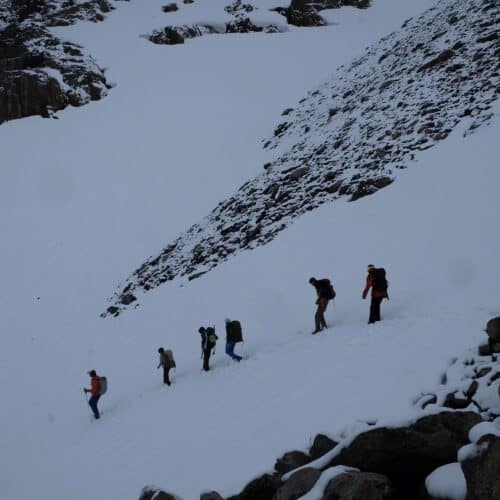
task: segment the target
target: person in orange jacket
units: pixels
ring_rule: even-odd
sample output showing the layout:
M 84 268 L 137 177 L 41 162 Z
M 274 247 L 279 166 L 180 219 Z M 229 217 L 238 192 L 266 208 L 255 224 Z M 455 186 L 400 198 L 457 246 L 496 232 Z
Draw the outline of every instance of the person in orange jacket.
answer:
M 97 406 L 100 396 L 100 378 L 97 374 L 95 370 L 88 371 L 88 373 L 91 378 L 91 385 L 90 389 L 84 388 L 84 393 L 91 393 L 91 396 L 89 400 L 89 404 L 94 414 L 95 419 L 99 419 L 100 417 L 99 411 Z
M 388 284 L 385 275 L 385 270 L 382 268 L 376 268 L 374 265 L 370 264 L 367 269 L 368 273 L 366 280 L 365 288 L 362 293 L 362 298 L 365 300 L 371 287 L 371 298 L 369 319 L 368 323 L 371 324 L 380 321 L 380 306 L 383 299 L 388 297 Z

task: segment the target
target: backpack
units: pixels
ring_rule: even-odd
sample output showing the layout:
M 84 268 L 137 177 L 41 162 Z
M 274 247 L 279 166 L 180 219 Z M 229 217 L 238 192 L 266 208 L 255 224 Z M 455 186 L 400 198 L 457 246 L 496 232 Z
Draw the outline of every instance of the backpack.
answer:
M 164 354 L 167 361 L 167 366 L 170 368 L 175 368 L 176 366 L 175 360 L 174 359 L 172 350 L 164 350 Z
M 332 300 L 336 297 L 336 293 L 334 289 L 332 284 L 331 284 L 330 280 L 326 280 L 328 281 L 328 285 L 326 287 L 326 298 L 330 299 L 328 300 Z
M 217 339 L 218 339 L 217 335 L 215 333 L 215 328 L 213 327 L 207 327 L 206 330 L 206 335 L 205 333 L 208 342 L 208 346 L 211 347 L 215 347 Z
M 386 279 L 386 272 L 384 268 L 376 268 L 374 272 L 373 280 L 373 284 L 372 286 L 374 290 L 378 291 L 383 292 L 387 291 L 388 285 L 388 283 Z
M 99 379 L 99 395 L 104 395 L 107 391 L 107 377 L 105 376 L 100 376 Z
M 243 341 L 241 324 L 238 320 L 233 320 L 227 324 L 227 340 L 230 342 L 238 343 Z

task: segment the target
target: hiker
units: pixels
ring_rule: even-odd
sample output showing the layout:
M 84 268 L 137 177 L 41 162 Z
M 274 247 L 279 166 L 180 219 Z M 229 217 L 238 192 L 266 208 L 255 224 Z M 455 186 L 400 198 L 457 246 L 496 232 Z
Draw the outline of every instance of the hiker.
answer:
M 225 321 L 226 329 L 226 347 L 225 351 L 227 355 L 231 357 L 235 361 L 239 362 L 244 358 L 234 353 L 235 344 L 243 341 L 242 334 L 242 330 L 240 322 L 236 320 L 231 321 L 228 317 Z
M 159 363 L 156 369 L 159 369 L 162 365 L 163 369 L 163 383 L 169 386 L 172 384 L 169 378 L 169 373 L 170 369 L 175 368 L 176 364 L 171 350 L 166 350 L 162 347 L 158 348 L 159 358 Z
M 388 283 L 386 279 L 386 273 L 384 268 L 376 268 L 374 265 L 370 264 L 367 269 L 368 273 L 365 287 L 362 293 L 362 298 L 365 300 L 371 287 L 371 298 L 369 319 L 368 324 L 372 324 L 380 320 L 380 307 L 381 303 L 384 298 L 389 298 L 387 290 L 388 288 Z
M 201 343 L 203 363 L 203 371 L 209 371 L 209 360 L 213 350 L 215 351 L 216 340 L 219 339 L 215 333 L 215 327 L 210 327 L 206 328 L 201 326 L 198 331 L 201 335 Z
M 317 294 L 317 299 L 315 303 L 318 306 L 315 315 L 315 330 L 311 333 L 314 335 L 324 329 L 328 328 L 324 316 L 329 300 L 334 299 L 336 295 L 335 291 L 329 279 L 322 279 L 318 280 L 312 276 L 309 280 L 310 284 L 315 287 Z
M 100 417 L 99 411 L 97 405 L 98 402 L 101 395 L 101 389 L 100 378 L 97 374 L 95 370 L 91 370 L 87 373 L 91 378 L 91 389 L 85 388 L 84 389 L 85 394 L 91 392 L 91 396 L 88 403 L 93 412 L 95 419 L 99 419 Z

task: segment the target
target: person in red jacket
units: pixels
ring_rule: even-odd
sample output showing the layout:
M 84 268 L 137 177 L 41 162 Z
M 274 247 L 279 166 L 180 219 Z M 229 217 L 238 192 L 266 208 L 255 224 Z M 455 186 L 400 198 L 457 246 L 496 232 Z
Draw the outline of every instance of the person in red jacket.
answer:
M 99 419 L 100 417 L 99 411 L 97 406 L 100 396 L 100 378 L 97 374 L 95 370 L 88 371 L 88 373 L 91 378 L 91 385 L 90 389 L 84 388 L 84 393 L 91 393 L 91 396 L 89 400 L 89 404 L 94 414 L 95 419 Z
M 362 293 L 362 298 L 365 300 L 371 287 L 372 292 L 371 293 L 370 314 L 368 323 L 371 324 L 380 321 L 380 306 L 383 299 L 388 297 L 387 289 L 388 287 L 387 281 L 385 277 L 385 270 L 382 268 L 376 268 L 374 265 L 370 264 L 367 269 L 368 273 L 366 280 L 365 288 Z

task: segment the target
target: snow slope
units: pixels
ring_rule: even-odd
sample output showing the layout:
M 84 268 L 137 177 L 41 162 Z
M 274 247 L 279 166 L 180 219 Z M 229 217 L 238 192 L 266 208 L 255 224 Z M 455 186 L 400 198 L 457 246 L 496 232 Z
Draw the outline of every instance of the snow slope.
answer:
M 274 35 L 215 35 L 194 40 L 181 47 L 159 47 L 138 36 L 161 24 L 161 3 L 156 1 L 123 3 L 101 24 L 83 23 L 57 32 L 86 47 L 117 85 L 103 101 L 59 113 L 59 120 L 25 119 L 0 127 L 3 181 L 0 188 L 0 210 L 2 279 L 0 369 L 3 398 L 0 419 L 0 475 L 3 496 L 12 499 L 136 499 L 143 485 L 153 483 L 191 500 L 210 487 L 224 494 L 236 493 L 251 476 L 270 468 L 279 452 L 306 445 L 315 432 L 337 433 L 360 420 L 411 414 L 413 397 L 435 385 L 451 357 L 478 343 L 487 317 L 499 313 L 498 268 L 498 120 L 464 140 L 458 130 L 439 146 L 418 156 L 416 168 L 402 173 L 398 183 L 358 202 L 327 205 L 300 218 L 269 245 L 237 256 L 200 279 L 179 288 L 174 284 L 152 291 L 142 308 L 106 321 L 98 317 L 111 286 L 154 250 L 196 220 L 261 167 L 260 138 L 272 131 L 273 121 L 284 108 L 373 41 L 425 7 L 409 1 L 380 1 L 366 11 L 347 9 L 336 12 L 338 25 Z M 219 344 L 212 373 L 200 374 L 198 326 L 213 323 L 221 329 L 226 316 L 241 319 L 246 339 L 241 351 L 250 359 L 234 366 Z M 368 304 L 359 299 L 368 262 L 387 267 L 392 301 L 383 304 L 384 323 L 371 327 L 366 324 Z M 326 315 L 334 328 L 311 338 L 315 294 L 307 282 L 310 275 L 332 277 L 339 297 Z M 109 393 L 102 400 L 103 419 L 91 422 L 81 388 L 88 383 L 86 371 L 92 367 L 109 377 Z M 156 348 L 161 345 L 174 349 L 178 365 L 174 386 L 165 389 L 156 370 Z M 317 57 L 306 57 L 314 47 Z

